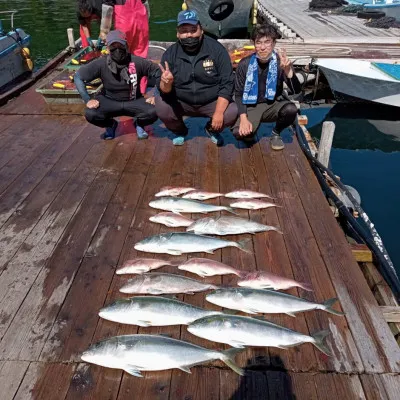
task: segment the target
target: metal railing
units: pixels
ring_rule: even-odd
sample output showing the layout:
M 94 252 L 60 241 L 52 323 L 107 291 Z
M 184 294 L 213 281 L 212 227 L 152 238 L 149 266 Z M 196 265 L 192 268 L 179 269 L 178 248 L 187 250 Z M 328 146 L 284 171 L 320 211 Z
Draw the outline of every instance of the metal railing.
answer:
M 9 11 L 0 11 L 0 14 L 11 14 L 11 29 L 14 30 L 14 14 L 18 12 L 17 10 L 11 10 Z

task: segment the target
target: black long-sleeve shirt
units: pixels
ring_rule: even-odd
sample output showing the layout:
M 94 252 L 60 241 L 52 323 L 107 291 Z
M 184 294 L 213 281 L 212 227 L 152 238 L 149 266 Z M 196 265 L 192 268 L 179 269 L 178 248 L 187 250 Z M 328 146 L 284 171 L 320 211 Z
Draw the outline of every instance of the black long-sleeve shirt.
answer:
M 279 55 L 277 60 L 278 66 L 278 78 L 276 94 L 274 100 L 269 100 L 265 98 L 266 83 L 270 61 L 263 63 L 258 62 L 258 94 L 257 103 L 272 103 L 277 100 L 282 96 L 284 81 L 293 95 L 301 92 L 301 85 L 295 73 L 291 79 L 287 78 L 283 70 L 279 67 L 280 63 Z M 252 55 L 249 55 L 240 61 L 236 71 L 235 82 L 235 101 L 238 107 L 239 115 L 247 113 L 247 105 L 243 104 L 242 99 L 246 78 L 247 71 Z
M 161 62 L 163 66 L 167 62 L 174 77 L 173 90 L 168 94 L 163 94 L 160 90 L 162 97 L 174 96 L 180 101 L 193 105 L 202 105 L 210 103 L 214 101 L 219 97 L 232 101 L 234 82 L 233 70 L 229 55 L 225 48 L 216 40 L 206 36 L 204 36 L 202 44 L 198 54 L 196 56 L 192 56 L 185 53 L 180 43 L 178 42 L 168 48 L 162 57 Z M 157 80 L 158 89 L 161 81 Z
M 159 66 L 148 60 L 137 56 L 131 55 L 130 62 L 135 64 L 135 72 L 130 74 L 128 83 L 119 73 L 114 74 L 107 65 L 107 56 L 101 57 L 80 68 L 75 75 L 74 79 L 76 83 L 77 89 L 86 103 L 89 99 L 85 86 L 80 81 L 88 82 L 101 77 L 105 94 L 108 98 L 119 101 L 128 101 L 132 99 L 137 99 L 141 97 L 140 84 L 142 77 L 152 77 L 159 80 L 161 72 Z

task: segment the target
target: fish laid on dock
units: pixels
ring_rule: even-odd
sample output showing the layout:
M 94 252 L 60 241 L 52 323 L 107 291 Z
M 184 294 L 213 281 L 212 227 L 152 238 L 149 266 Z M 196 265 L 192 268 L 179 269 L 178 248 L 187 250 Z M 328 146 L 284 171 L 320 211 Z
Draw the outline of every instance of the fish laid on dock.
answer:
M 336 298 L 330 299 L 321 304 L 312 302 L 301 298 L 284 293 L 271 290 L 244 288 L 229 288 L 225 289 L 221 289 L 206 295 L 206 300 L 222 307 L 242 311 L 251 314 L 264 313 L 269 314 L 282 313 L 294 316 L 295 313 L 312 310 L 323 310 L 335 315 L 344 315 L 343 313 L 335 310 L 332 307 L 337 300 Z
M 183 293 L 192 294 L 218 288 L 216 285 L 201 282 L 181 275 L 162 273 L 146 273 L 144 274 L 135 276 L 134 278 L 128 280 L 126 284 L 120 288 L 120 293 L 135 294 L 151 294 L 155 295 L 162 294 L 179 294 Z
M 278 228 L 271 226 L 258 223 L 244 218 L 227 216 L 223 216 L 219 217 L 209 217 L 200 219 L 196 221 L 185 230 L 197 234 L 226 235 L 233 235 L 249 233 L 254 234 L 258 232 L 275 231 L 282 234 L 282 233 Z
M 182 198 L 190 199 L 195 200 L 204 200 L 216 198 L 222 196 L 224 196 L 224 194 L 216 192 L 209 192 L 205 191 L 195 190 L 196 191 L 189 192 L 183 195 Z
M 169 227 L 187 227 L 193 224 L 193 220 L 182 215 L 177 213 L 169 212 L 163 212 L 151 217 L 148 219 L 152 222 L 162 224 Z
M 268 202 L 262 200 L 256 199 L 242 199 L 240 200 L 235 201 L 229 205 L 231 206 L 229 207 L 236 208 L 252 210 L 256 210 L 268 208 L 273 207 L 279 207 L 279 208 L 283 207 L 274 203 Z
M 185 233 L 173 232 L 175 233 L 167 233 L 156 235 L 146 238 L 135 244 L 134 248 L 139 251 L 154 253 L 164 253 L 174 255 L 180 255 L 184 253 L 190 253 L 205 252 L 213 255 L 214 250 L 227 247 L 235 247 L 250 254 L 252 252 L 245 247 L 249 240 L 248 238 L 238 242 L 225 240 L 207 236 Z
M 178 197 L 163 197 L 149 202 L 150 207 L 166 211 L 170 211 L 176 213 L 205 213 L 219 211 L 229 211 L 227 212 L 236 213 L 229 207 L 225 206 L 221 206 L 204 203 L 196 200 L 185 199 Z
M 267 194 L 257 192 L 249 190 L 241 189 L 240 189 L 225 194 L 225 197 L 229 198 L 246 199 L 267 198 L 274 199 L 273 197 Z
M 119 323 L 142 326 L 142 327 L 157 326 L 186 325 L 200 318 L 217 314 L 221 314 L 221 312 L 203 309 L 175 299 L 163 297 L 151 296 L 139 296 L 131 298 L 118 300 L 100 310 L 99 316 L 104 319 Z
M 178 196 L 185 193 L 196 190 L 195 188 L 187 187 L 170 186 L 166 186 L 161 188 L 159 192 L 155 194 L 156 197 L 169 196 Z
M 244 375 L 244 371 L 235 364 L 234 357 L 241 349 L 232 348 L 225 351 L 219 351 L 211 350 L 183 341 L 159 335 L 127 335 L 112 337 L 94 344 L 86 351 L 82 354 L 81 358 L 83 361 L 106 367 L 119 369 L 123 370 L 133 376 L 142 377 L 141 371 L 156 371 L 167 370 L 177 368 L 190 374 L 190 367 L 207 362 L 216 360 L 220 360 L 240 375 Z
M 244 271 L 240 271 L 234 268 L 220 262 L 209 259 L 203 258 L 192 258 L 177 267 L 182 270 L 199 275 L 199 276 L 204 277 L 219 275 L 224 275 L 233 274 L 243 278 L 247 276 L 248 272 Z
M 224 343 L 237 348 L 243 348 L 247 346 L 266 347 L 275 347 L 285 349 L 305 343 L 311 343 L 326 355 L 330 356 L 331 354 L 325 343 L 323 342 L 325 337 L 329 335 L 330 331 L 321 331 L 309 336 L 278 325 L 268 321 L 249 317 L 219 314 L 221 315 L 217 315 L 204 317 L 191 323 L 187 328 L 190 333 L 202 338 L 219 343 Z
M 168 261 L 163 260 L 159 259 L 147 258 L 135 258 L 137 259 L 128 260 L 123 263 L 122 267 L 117 270 L 116 274 L 120 275 L 121 274 L 141 274 L 156 269 L 160 268 L 163 266 L 170 266 L 175 265 Z
M 291 279 L 280 276 L 269 272 L 263 271 L 253 271 L 255 272 L 250 272 L 240 280 L 237 282 L 238 286 L 245 287 L 260 289 L 265 289 L 284 290 L 289 289 L 295 287 L 299 287 L 307 291 L 311 291 L 313 290 L 310 284 L 301 282 Z

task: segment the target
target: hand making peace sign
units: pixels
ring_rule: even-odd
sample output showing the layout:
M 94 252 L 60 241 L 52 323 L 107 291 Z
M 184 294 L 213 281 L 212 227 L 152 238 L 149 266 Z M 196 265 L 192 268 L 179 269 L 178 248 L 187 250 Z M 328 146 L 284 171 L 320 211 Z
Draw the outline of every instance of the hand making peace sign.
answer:
M 165 69 L 160 62 L 159 66 L 162 72 L 161 79 L 162 82 L 169 86 L 170 84 L 171 86 L 174 80 L 174 77 L 169 68 L 168 62 L 166 60 L 165 63 Z
M 278 53 L 280 58 L 280 66 L 283 71 L 288 78 L 291 78 L 293 75 L 292 63 L 288 57 L 286 51 L 286 49 L 282 48 L 283 49 L 278 49 Z

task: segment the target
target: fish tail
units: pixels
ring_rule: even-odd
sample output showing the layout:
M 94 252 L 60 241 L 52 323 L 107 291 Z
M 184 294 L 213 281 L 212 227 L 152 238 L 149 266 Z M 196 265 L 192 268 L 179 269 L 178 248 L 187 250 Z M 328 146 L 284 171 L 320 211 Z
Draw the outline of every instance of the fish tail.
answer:
M 323 330 L 311 335 L 314 340 L 313 344 L 316 347 L 322 352 L 328 356 L 332 356 L 332 355 L 329 349 L 325 343 L 324 344 L 324 339 L 330 334 L 330 330 Z
M 253 274 L 253 272 L 247 271 L 242 271 L 236 270 L 236 272 L 237 276 L 241 279 L 245 279 L 249 277 L 249 275 Z
M 277 231 L 275 232 L 279 233 L 283 235 L 283 231 L 279 228 L 275 227 L 271 227 L 273 228 L 268 230 Z
M 300 282 L 299 281 L 298 286 L 304 290 L 309 291 L 313 291 L 312 285 L 309 283 L 304 282 Z
M 326 301 L 321 305 L 323 305 L 323 309 L 329 313 L 340 316 L 346 315 L 343 312 L 337 311 L 332 308 L 332 307 L 338 300 L 337 298 L 333 298 Z
M 225 207 L 225 210 L 235 215 L 240 215 L 231 207 Z
M 246 239 L 241 240 L 237 242 L 236 241 L 236 247 L 249 254 L 253 254 L 253 252 L 249 249 L 248 248 L 248 243 L 252 241 L 251 240 L 250 238 L 246 238 Z
M 244 369 L 241 368 L 237 365 L 236 364 L 234 359 L 236 355 L 246 349 L 242 348 L 231 348 L 221 353 L 221 361 L 222 361 L 234 371 L 238 374 L 242 376 L 244 376 L 245 372 Z

